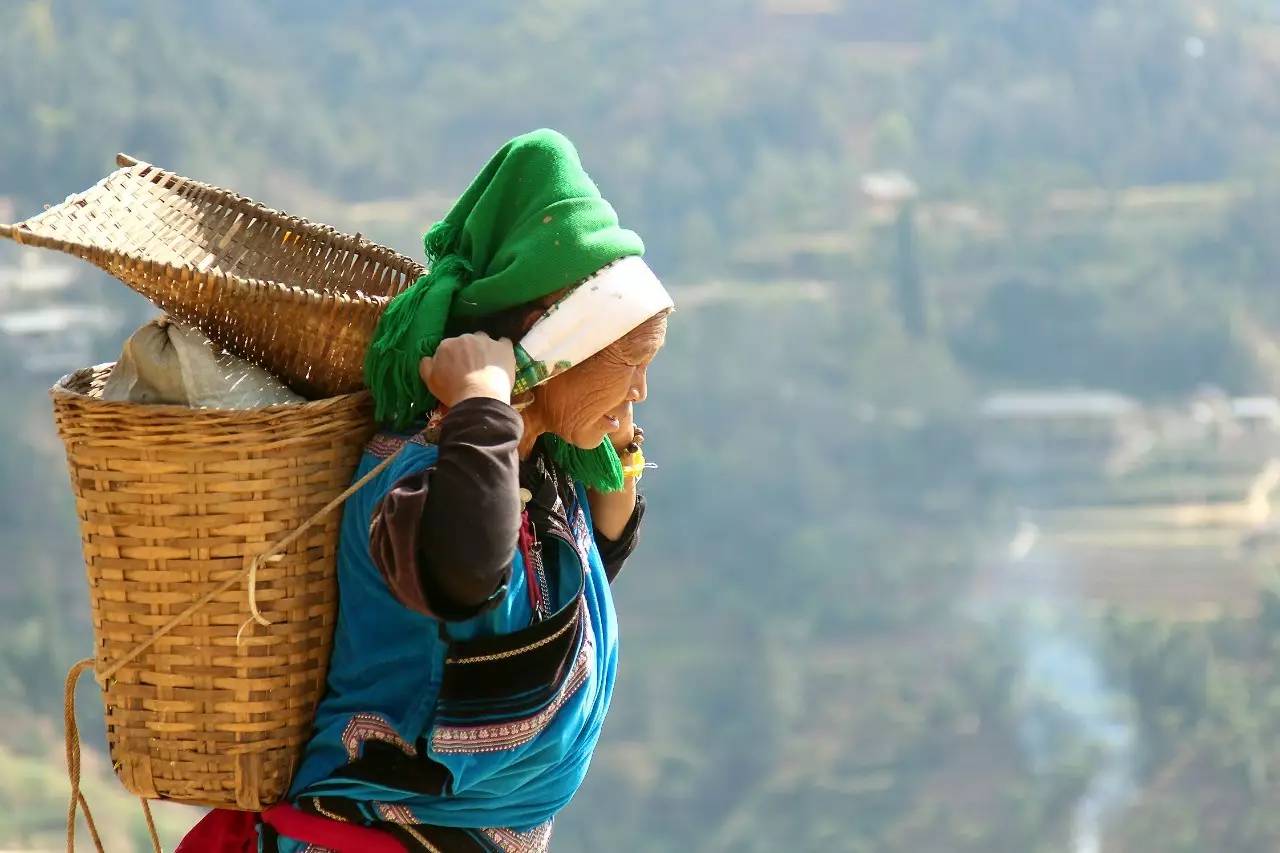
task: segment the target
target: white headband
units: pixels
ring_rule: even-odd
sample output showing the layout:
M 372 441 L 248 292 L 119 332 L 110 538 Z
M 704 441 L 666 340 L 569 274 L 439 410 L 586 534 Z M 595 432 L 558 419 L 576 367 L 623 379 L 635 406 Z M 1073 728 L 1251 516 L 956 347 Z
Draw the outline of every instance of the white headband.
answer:
M 514 393 L 520 394 L 596 354 L 621 338 L 655 315 L 674 307 L 673 299 L 640 256 L 627 256 L 601 269 L 552 305 L 516 346 L 517 376 Z

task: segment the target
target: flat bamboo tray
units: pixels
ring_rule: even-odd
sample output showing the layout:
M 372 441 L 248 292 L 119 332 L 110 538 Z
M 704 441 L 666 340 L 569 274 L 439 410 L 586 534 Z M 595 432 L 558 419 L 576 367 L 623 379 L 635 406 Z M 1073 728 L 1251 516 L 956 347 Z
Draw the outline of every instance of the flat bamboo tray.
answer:
M 385 304 L 424 273 L 423 266 L 412 259 L 362 238 L 263 206 L 236 193 L 169 172 L 122 154 L 116 158 L 121 167 L 91 188 L 17 225 L 0 225 L 0 234 L 22 244 L 50 248 L 83 258 L 115 276 L 181 322 L 198 325 L 216 344 L 273 372 L 299 393 L 314 399 L 353 392 L 363 387 L 363 357 Z

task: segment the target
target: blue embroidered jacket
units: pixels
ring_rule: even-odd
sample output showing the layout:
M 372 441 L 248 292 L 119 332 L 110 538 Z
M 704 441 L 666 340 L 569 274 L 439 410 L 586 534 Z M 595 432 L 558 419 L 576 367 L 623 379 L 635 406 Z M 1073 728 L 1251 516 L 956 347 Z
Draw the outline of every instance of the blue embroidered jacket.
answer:
M 575 483 L 572 503 L 541 533 L 544 549 L 557 549 L 545 563 L 552 572 L 550 616 L 535 622 L 521 553 L 517 549 L 507 588 L 484 611 L 464 621 L 447 623 L 410 610 L 393 597 L 371 557 L 368 541 L 371 518 L 378 503 L 400 478 L 431 468 L 438 451 L 422 439 L 383 435 L 369 445 L 356 476 L 361 477 L 408 440 L 409 447 L 345 504 L 338 557 L 339 611 L 326 694 L 317 709 L 313 734 L 294 779 L 289 798 L 302 808 L 350 820 L 458 828 L 498 849 L 535 849 L 534 837 L 548 837 L 551 818 L 567 804 L 584 778 L 612 696 L 618 653 L 616 619 L 606 574 L 596 545 L 584 487 Z M 291 844 L 281 838 L 281 853 L 291 853 Z

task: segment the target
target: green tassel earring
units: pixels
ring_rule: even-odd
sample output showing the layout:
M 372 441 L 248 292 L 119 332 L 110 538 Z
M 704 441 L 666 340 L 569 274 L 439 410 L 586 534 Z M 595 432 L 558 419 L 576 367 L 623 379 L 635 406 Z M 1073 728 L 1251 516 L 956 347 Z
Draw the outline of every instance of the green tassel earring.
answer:
M 580 480 L 589 488 L 598 492 L 620 492 L 625 484 L 621 461 L 613 445 L 606 439 L 598 448 L 587 450 L 577 447 L 555 435 L 548 433 L 542 437 L 555 464 L 575 480 Z

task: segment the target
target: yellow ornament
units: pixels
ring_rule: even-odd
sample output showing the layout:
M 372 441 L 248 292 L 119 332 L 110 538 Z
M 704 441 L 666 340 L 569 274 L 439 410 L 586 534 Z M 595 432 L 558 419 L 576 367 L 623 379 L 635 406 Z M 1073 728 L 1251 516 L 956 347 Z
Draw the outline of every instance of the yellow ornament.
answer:
M 623 466 L 623 473 L 624 477 L 632 477 L 638 481 L 642 476 L 646 465 L 646 461 L 642 449 L 638 448 L 635 451 L 629 454 L 629 463 Z

